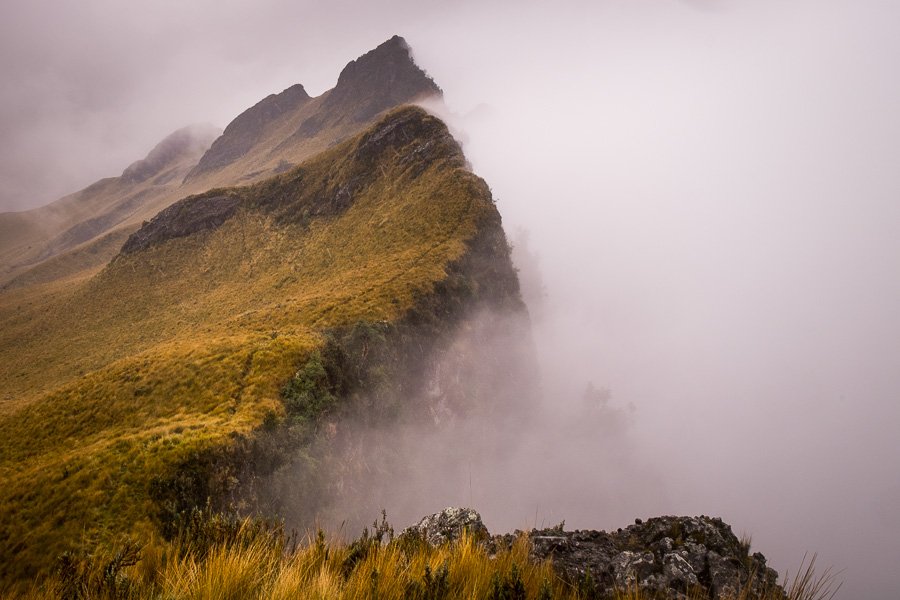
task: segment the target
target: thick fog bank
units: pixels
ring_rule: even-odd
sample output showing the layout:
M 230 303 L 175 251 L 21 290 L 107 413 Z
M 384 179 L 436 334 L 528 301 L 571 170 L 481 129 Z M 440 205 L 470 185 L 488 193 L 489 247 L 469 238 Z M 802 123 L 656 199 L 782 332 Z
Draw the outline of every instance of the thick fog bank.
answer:
M 662 478 L 650 494 L 631 494 L 647 484 L 641 475 L 609 491 L 621 514 L 713 514 L 746 531 L 779 571 L 796 569 L 805 552 L 819 552 L 819 564 L 844 568 L 845 597 L 879 598 L 900 587 L 889 563 L 891 540 L 899 530 L 900 480 L 896 474 L 900 344 L 900 257 L 897 160 L 900 123 L 890 106 L 900 99 L 884 49 L 887 31 L 849 7 L 830 2 L 814 10 L 732 10 L 720 15 L 685 13 L 667 24 L 630 21 L 623 30 L 603 29 L 596 42 L 556 40 L 578 57 L 578 45 L 591 45 L 593 61 L 576 60 L 573 71 L 591 76 L 571 78 L 538 63 L 521 86 L 507 80 L 509 94 L 467 120 L 468 154 L 476 171 L 490 182 L 509 229 L 528 228 L 531 247 L 539 254 L 548 298 L 535 334 L 549 391 L 571 381 L 596 380 L 610 386 L 619 402 L 636 406 L 632 440 L 639 459 Z M 607 526 L 602 513 L 586 507 L 565 514 L 567 525 Z

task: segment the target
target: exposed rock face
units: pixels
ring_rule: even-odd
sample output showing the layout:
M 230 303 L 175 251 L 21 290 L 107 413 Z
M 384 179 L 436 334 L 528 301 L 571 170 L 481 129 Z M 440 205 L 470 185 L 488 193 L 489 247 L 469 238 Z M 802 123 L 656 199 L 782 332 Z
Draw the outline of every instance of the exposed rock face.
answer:
M 529 532 L 533 556 L 540 560 L 550 560 L 559 574 L 579 588 L 584 596 L 590 598 L 614 598 L 617 590 L 639 589 L 644 597 L 683 599 L 698 597 L 721 598 L 737 597 L 749 587 L 750 597 L 761 596 L 767 591 L 784 594 L 777 584 L 778 573 L 767 566 L 765 557 L 759 553 L 748 554 L 749 546 L 741 542 L 720 518 L 664 516 L 650 519 L 613 532 L 585 530 L 566 532 L 560 527 Z M 424 518 L 417 524 L 404 530 L 403 535 L 417 535 L 434 545 L 454 540 L 465 530 L 488 535 L 479 514 L 471 509 L 448 509 Z M 495 548 L 512 545 L 518 534 L 495 535 L 490 542 Z
M 748 554 L 749 547 L 735 536 L 730 526 L 718 518 L 665 516 L 650 519 L 613 532 L 593 531 L 563 532 L 555 528 L 531 532 L 534 556 L 541 558 L 551 558 L 558 571 L 575 584 L 583 585 L 590 572 L 588 587 L 595 587 L 597 598 L 612 595 L 615 589 L 624 590 L 636 587 L 646 594 L 664 596 L 668 598 L 687 598 L 697 587 L 713 598 L 735 596 L 749 585 L 751 592 L 756 595 L 777 587 L 777 573 L 766 565 L 766 558 L 760 553 Z
M 340 74 L 337 84 L 325 102 L 323 109 L 329 112 L 342 112 L 357 122 L 366 122 L 382 111 L 402 103 L 412 102 L 417 99 L 440 94 L 440 89 L 412 60 L 410 48 L 402 37 L 395 36 L 373 50 L 348 64 Z
M 297 145 L 317 137 L 330 138 L 336 143 L 357 132 L 367 123 L 371 123 L 387 110 L 428 97 L 441 94 L 440 88 L 413 62 L 409 47 L 401 37 L 395 36 L 351 63 L 342 70 L 335 88 L 316 98 L 311 98 L 301 85 L 295 85 L 276 95 L 271 95 L 237 117 L 185 178 L 186 183 L 229 166 L 245 156 L 264 148 L 270 157 L 282 158 Z M 291 160 L 272 168 L 272 172 L 282 172 L 290 168 Z M 300 122 L 292 133 L 287 124 Z M 263 173 L 264 169 L 246 174 L 251 177 Z
M 408 527 L 402 532 L 400 536 L 411 536 L 420 538 L 434 546 L 438 546 L 443 543 L 457 539 L 465 532 L 478 538 L 487 538 L 489 534 L 481 519 L 480 514 L 473 509 L 448 507 L 442 511 L 423 518 L 415 525 Z
M 270 95 L 235 118 L 226 128 L 222 136 L 215 140 L 207 153 L 203 155 L 196 167 L 187 177 L 221 168 L 247 153 L 260 139 L 266 127 L 284 114 L 297 110 L 311 99 L 302 85 L 296 84 L 277 94 Z
M 121 254 L 127 254 L 159 244 L 169 239 L 184 237 L 203 231 L 216 229 L 224 223 L 234 212 L 239 202 L 237 198 L 219 195 L 187 197 L 165 209 L 131 236 L 122 247 Z

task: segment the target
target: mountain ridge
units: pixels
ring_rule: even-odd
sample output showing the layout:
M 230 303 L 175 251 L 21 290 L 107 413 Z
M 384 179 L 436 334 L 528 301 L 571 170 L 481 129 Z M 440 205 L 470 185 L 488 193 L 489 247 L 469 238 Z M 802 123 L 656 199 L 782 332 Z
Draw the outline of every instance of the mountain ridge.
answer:
M 404 38 L 395 36 L 344 68 L 335 88 L 311 99 L 299 83 L 278 94 L 271 94 L 236 117 L 202 154 L 184 162 L 163 181 L 145 174 L 163 152 L 155 150 L 126 169 L 120 177 L 106 178 L 48 205 L 22 213 L 0 213 L 0 286 L 7 288 L 53 281 L 95 271 L 113 257 L 110 247 L 165 208 L 181 198 L 214 188 L 252 183 L 283 172 L 344 139 L 356 135 L 391 108 L 440 94 L 440 90 L 414 62 Z M 54 258 L 52 266 L 39 264 Z
M 0 377 L 13 404 L 0 414 L 0 532 L 1 577 L 33 576 L 82 531 L 102 538 L 102 531 L 148 535 L 157 528 L 164 530 L 208 497 L 218 506 L 238 496 L 246 506 L 273 507 L 279 500 L 266 491 L 282 481 L 279 468 L 305 455 L 304 447 L 330 457 L 329 445 L 347 436 L 341 415 L 357 414 L 393 422 L 403 412 L 429 423 L 432 415 L 486 409 L 496 403 L 488 387 L 481 395 L 453 393 L 453 380 L 432 363 L 450 356 L 465 357 L 452 343 L 472 311 L 503 310 L 527 320 L 498 213 L 485 183 L 468 170 L 461 149 L 442 122 L 415 106 L 393 111 L 367 131 L 315 156 L 295 168 L 252 186 L 216 189 L 185 199 L 143 226 L 101 272 L 58 297 L 31 304 L 0 305 Z M 287 383 L 309 371 L 318 359 L 331 375 L 299 399 L 284 395 Z M 211 226 L 181 216 L 183 207 L 218 202 L 225 197 L 228 208 Z M 322 493 L 337 484 L 315 469 L 307 476 L 323 478 Z M 435 377 L 444 391 L 436 396 L 424 391 Z M 310 496 L 304 516 L 321 509 Z M 276 433 L 288 441 L 273 446 L 268 440 Z M 493 333 L 512 326 L 505 321 L 494 326 Z M 370 350 L 357 353 L 360 338 Z

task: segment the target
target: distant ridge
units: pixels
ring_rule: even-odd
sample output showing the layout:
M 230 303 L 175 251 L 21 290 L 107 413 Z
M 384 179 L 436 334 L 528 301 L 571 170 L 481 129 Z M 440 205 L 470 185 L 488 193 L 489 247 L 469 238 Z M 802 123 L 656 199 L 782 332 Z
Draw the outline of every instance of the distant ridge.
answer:
M 299 83 L 279 93 L 270 95 L 236 117 L 221 133 L 208 127 L 193 126 L 179 130 L 162 141 L 145 158 L 130 165 L 119 177 L 107 178 L 44 207 L 20 213 L 0 213 L 0 290 L 50 282 L 99 269 L 113 257 L 118 243 L 176 200 L 214 188 L 257 182 L 287 170 L 319 152 L 363 131 L 391 109 L 441 94 L 440 88 L 414 63 L 409 47 L 402 37 L 395 36 L 344 67 L 334 88 L 313 99 Z
M 121 176 L 122 183 L 138 183 L 153 177 L 158 178 L 154 183 L 158 185 L 169 181 L 175 177 L 175 173 L 171 173 L 170 170 L 185 162 L 191 162 L 208 151 L 213 142 L 222 133 L 220 129 L 210 124 L 192 125 L 178 130 L 164 139 L 144 159 L 135 162 L 125 169 Z
M 140 223 L 155 206 L 169 203 L 177 195 L 184 175 L 198 161 L 221 131 L 211 125 L 193 125 L 178 130 L 165 138 L 143 159 L 133 163 L 118 177 L 105 178 L 79 191 L 45 206 L 19 213 L 0 213 L 0 289 L 50 281 L 71 274 L 72 269 L 56 262 L 53 268 L 42 267 L 41 263 L 93 241 L 121 226 Z M 69 265 L 77 270 L 83 267 L 94 268 L 109 260 L 110 244 L 99 243 L 104 252 L 94 252 L 87 263 L 80 256 Z M 27 274 L 35 268 L 40 272 Z
M 334 88 L 312 100 L 301 86 L 295 85 L 279 94 L 270 96 L 237 117 L 185 178 L 187 187 L 206 181 L 208 186 L 255 181 L 287 169 L 313 154 L 355 134 L 392 108 L 442 94 L 441 90 L 413 61 L 409 46 L 402 37 L 395 36 L 352 62 L 343 69 Z
M 194 169 L 187 175 L 186 180 L 203 173 L 214 171 L 230 164 L 243 156 L 256 144 L 260 142 L 266 126 L 285 114 L 296 110 L 311 99 L 301 84 L 295 84 L 279 94 L 272 94 L 242 113 L 227 126 L 222 136 L 215 140 Z

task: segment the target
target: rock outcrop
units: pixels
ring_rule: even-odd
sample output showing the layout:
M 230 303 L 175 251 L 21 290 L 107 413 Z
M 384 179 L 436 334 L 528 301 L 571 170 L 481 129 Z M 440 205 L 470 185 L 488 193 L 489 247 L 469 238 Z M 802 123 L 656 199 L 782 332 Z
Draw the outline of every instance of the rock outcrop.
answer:
M 236 197 L 214 194 L 207 194 L 194 197 L 189 197 L 177 202 L 161 212 L 139 230 L 130 236 L 122 248 L 122 254 L 129 254 L 161 243 L 167 240 L 183 237 L 204 231 L 216 229 L 224 223 L 236 210 L 239 201 Z
M 479 539 L 487 539 L 489 535 L 479 513 L 473 509 L 448 507 L 442 511 L 422 518 L 418 523 L 405 529 L 400 535 L 421 539 L 434 546 L 458 539 L 464 532 Z
M 749 585 L 751 594 L 759 595 L 777 586 L 777 572 L 767 566 L 765 557 L 759 553 L 749 554 L 749 544 L 742 542 L 720 518 L 664 516 L 641 521 L 613 532 L 595 531 L 579 531 L 567 532 L 556 529 L 535 530 L 530 533 L 534 555 L 540 558 L 551 558 L 558 571 L 573 583 L 595 589 L 598 597 L 610 595 L 616 590 L 637 588 L 652 597 L 658 595 L 670 598 L 686 598 L 698 588 L 713 598 L 736 596 Z
M 664 516 L 636 522 L 626 528 L 610 532 L 588 530 L 564 531 L 562 527 L 528 531 L 534 559 L 551 561 L 558 574 L 575 586 L 588 598 L 613 598 L 618 591 L 638 589 L 644 597 L 673 599 L 702 598 L 760 597 L 767 593 L 784 594 L 777 582 L 778 573 L 767 566 L 765 557 L 760 553 L 749 553 L 749 544 L 740 540 L 721 518 Z M 435 545 L 455 540 L 465 531 L 486 538 L 494 549 L 511 546 L 522 532 L 489 537 L 479 514 L 470 508 L 447 508 L 441 512 L 425 517 L 417 524 L 404 530 L 403 535 L 415 535 Z

